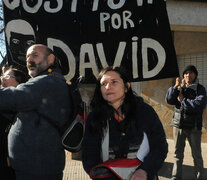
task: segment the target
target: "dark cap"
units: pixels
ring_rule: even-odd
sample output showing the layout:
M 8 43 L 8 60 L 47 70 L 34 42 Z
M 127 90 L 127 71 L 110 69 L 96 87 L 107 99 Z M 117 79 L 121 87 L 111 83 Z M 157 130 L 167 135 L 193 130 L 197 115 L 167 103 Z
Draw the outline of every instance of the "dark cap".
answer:
M 191 71 L 195 73 L 197 77 L 198 73 L 198 72 L 195 66 L 193 65 L 189 65 L 185 67 L 183 71 L 183 77 L 184 75 L 187 71 Z

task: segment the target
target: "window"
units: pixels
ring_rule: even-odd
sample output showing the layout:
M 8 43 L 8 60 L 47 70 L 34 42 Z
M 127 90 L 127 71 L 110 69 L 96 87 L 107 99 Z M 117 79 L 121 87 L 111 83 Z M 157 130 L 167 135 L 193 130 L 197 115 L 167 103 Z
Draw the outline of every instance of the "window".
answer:
M 196 67 L 198 71 L 198 75 L 199 83 L 203 85 L 206 89 L 207 91 L 207 52 L 203 53 L 195 54 L 185 55 L 181 55 L 177 56 L 179 69 L 180 75 L 181 77 L 184 67 L 191 64 L 195 66 Z
M 141 96 L 141 86 L 140 82 L 131 82 L 131 87 L 134 92 L 139 96 Z

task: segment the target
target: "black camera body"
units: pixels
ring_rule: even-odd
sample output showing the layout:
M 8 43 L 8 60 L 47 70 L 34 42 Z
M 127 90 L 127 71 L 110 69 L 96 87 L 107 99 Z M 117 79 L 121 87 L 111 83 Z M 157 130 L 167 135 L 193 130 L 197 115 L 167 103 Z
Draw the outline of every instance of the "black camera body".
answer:
M 183 87 L 182 90 L 182 92 L 181 92 L 185 98 L 191 99 L 195 99 L 196 95 L 196 91 L 191 88 L 189 88 Z

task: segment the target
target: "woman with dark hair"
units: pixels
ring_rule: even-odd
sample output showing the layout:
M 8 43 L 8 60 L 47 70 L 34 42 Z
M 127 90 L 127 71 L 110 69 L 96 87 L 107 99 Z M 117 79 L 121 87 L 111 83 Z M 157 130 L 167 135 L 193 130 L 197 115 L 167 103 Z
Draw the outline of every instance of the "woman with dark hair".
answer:
M 14 170 L 11 168 L 10 163 L 8 157 L 8 143 L 7 138 L 12 121 L 15 114 L 14 112 L 1 112 L 0 115 L 0 177 L 3 177 L 8 180 L 14 180 L 16 179 Z M 2 69 L 1 84 L 1 88 L 4 88 L 12 86 L 15 87 L 21 83 L 23 83 L 27 81 L 27 76 L 21 71 L 15 68 L 9 67 L 4 66 Z
M 159 118 L 153 108 L 145 103 L 142 98 L 135 95 L 131 88 L 130 83 L 126 75 L 126 72 L 120 67 L 108 67 L 100 71 L 98 78 L 94 94 L 91 103 L 91 108 L 92 112 L 90 113 L 86 122 L 85 132 L 82 147 L 82 154 L 83 166 L 86 172 L 94 179 L 95 179 L 91 172 L 93 168 L 98 165 L 109 159 L 140 159 L 142 162 L 133 172 L 128 179 L 133 180 L 154 180 L 157 176 L 158 171 L 161 167 L 166 157 L 168 151 L 168 147 L 164 130 Z M 145 135 L 147 140 L 149 148 L 145 147 L 141 149 L 147 152 L 142 153 L 140 152 Z M 112 176 L 104 179 L 120 179 L 116 176 L 110 175 Z M 107 140 L 107 132 L 108 134 L 108 143 Z
M 28 80 L 28 76 L 23 72 L 22 71 L 15 68 L 3 66 L 2 70 L 1 83 L 1 87 L 5 88 L 10 86 L 14 86 L 15 88 L 18 84 L 22 83 L 24 83 Z

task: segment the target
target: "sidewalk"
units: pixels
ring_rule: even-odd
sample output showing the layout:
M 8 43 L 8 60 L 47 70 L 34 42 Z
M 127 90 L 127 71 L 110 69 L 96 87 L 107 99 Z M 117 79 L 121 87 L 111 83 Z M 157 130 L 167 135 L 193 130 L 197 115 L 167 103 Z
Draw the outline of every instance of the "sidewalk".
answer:
M 159 174 L 160 180 L 167 180 L 171 179 L 171 173 L 173 165 L 174 144 L 174 141 L 168 139 L 169 151 L 167 157 L 163 166 L 160 170 L 158 174 Z M 188 142 L 186 142 L 185 152 L 184 156 L 183 167 L 183 180 L 194 180 L 193 176 L 194 168 L 193 159 L 191 154 L 191 150 Z M 206 179 L 207 180 L 207 163 L 206 159 L 207 153 L 207 143 L 202 143 L 202 155 L 204 163 L 204 179 Z
M 90 179 L 83 169 L 81 160 L 76 160 L 72 159 L 72 160 L 68 157 L 67 156 L 66 163 L 66 164 L 64 172 L 63 180 L 88 180 Z M 159 173 L 159 179 L 162 180 L 167 180 L 171 179 L 171 174 L 173 163 L 173 155 L 174 151 L 173 140 L 168 139 L 169 151 L 167 157 L 163 166 L 160 170 Z M 186 144 L 184 159 L 183 166 L 183 180 L 193 180 L 193 160 L 191 155 L 191 151 L 188 142 Z M 207 143 L 202 143 L 202 152 L 204 163 L 204 178 L 207 179 L 207 163 L 206 159 L 207 153 Z

